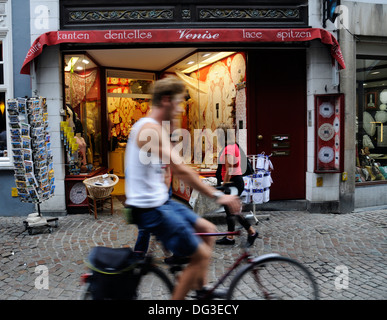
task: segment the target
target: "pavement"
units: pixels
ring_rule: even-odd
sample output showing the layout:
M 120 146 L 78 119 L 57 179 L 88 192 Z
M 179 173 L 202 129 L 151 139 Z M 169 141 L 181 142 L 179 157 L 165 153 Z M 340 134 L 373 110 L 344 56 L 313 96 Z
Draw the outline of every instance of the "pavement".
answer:
M 321 300 L 387 300 L 387 261 L 386 257 L 387 243 L 387 209 L 371 209 L 345 214 L 319 214 L 300 211 L 268 211 L 263 213 L 270 215 L 269 220 L 262 220 L 256 227 L 261 236 L 250 251 L 255 255 L 273 252 L 296 259 L 310 268 L 318 281 Z M 47 229 L 35 230 L 31 236 L 25 229 L 22 217 L 0 217 L 0 300 L 73 300 L 78 298 L 81 288 L 79 279 L 81 274 L 87 270 L 83 262 L 92 247 L 97 246 L 120 247 L 134 245 L 137 235 L 137 228 L 124 222 L 120 213 L 122 206 L 119 200 L 115 199 L 115 214 L 111 216 L 108 209 L 100 213 L 97 220 L 92 216 L 87 214 L 66 215 L 59 218 L 58 225 L 50 234 Z M 209 274 L 209 282 L 213 281 L 227 270 L 241 251 L 247 235 L 243 232 L 241 237 L 237 238 L 234 246 L 216 246 L 214 252 Z M 215 213 L 204 216 L 217 225 L 219 230 L 226 230 L 225 214 Z M 160 258 L 164 255 L 158 242 L 151 240 L 150 252 Z M 338 281 L 345 268 L 348 282 Z

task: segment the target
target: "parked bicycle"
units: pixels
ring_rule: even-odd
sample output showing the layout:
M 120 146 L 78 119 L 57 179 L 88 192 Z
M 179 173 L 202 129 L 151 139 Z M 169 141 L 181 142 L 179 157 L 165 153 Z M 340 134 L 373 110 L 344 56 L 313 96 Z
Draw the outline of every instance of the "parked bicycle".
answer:
M 318 299 L 318 286 L 311 272 L 301 263 L 275 253 L 265 254 L 257 257 L 253 257 L 246 246 L 242 253 L 226 273 L 219 278 L 215 284 L 194 292 L 187 297 L 200 300 L 222 299 L 235 300 L 314 300 Z M 154 257 L 148 255 L 143 259 L 136 258 L 131 248 L 118 248 L 94 247 L 91 252 L 87 261 L 88 266 L 94 272 L 82 275 L 83 287 L 81 299 L 111 299 L 166 300 L 170 299 L 173 288 L 173 283 Z M 169 266 L 169 272 L 174 276 L 183 269 L 186 262 L 182 260 L 183 264 L 175 263 Z M 239 231 L 234 232 L 202 233 L 196 235 L 203 236 L 240 235 Z M 236 271 L 235 275 L 231 274 Z

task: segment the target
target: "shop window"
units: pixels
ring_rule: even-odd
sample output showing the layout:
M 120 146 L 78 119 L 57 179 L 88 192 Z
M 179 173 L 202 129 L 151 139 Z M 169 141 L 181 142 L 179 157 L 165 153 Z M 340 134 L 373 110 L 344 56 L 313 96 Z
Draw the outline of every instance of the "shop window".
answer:
M 134 123 L 147 114 L 150 108 L 151 93 L 150 95 L 151 86 L 156 76 L 152 73 L 131 72 L 108 70 L 106 78 L 107 108 L 111 139 L 110 139 L 112 152 L 116 149 L 118 144 L 123 144 L 127 142 L 129 134 Z
M 387 181 L 387 58 L 367 57 L 357 57 L 357 74 L 356 78 L 357 82 L 357 145 L 356 168 L 356 183 L 368 182 Z
M 103 159 L 102 150 L 101 105 L 100 80 L 100 71 L 97 65 L 87 55 L 79 54 L 69 54 L 64 56 L 65 103 L 66 121 L 68 126 L 72 129 L 79 148 L 79 169 L 83 172 L 89 171 L 101 167 Z
M 7 151 L 7 127 L 6 120 L 5 99 L 5 92 L 0 92 L 0 157 L 6 157 L 8 156 Z M 3 43 L 4 42 L 0 41 L 0 85 L 4 85 L 4 73 L 3 52 Z
M 3 52 L 3 43 L 4 42 L 0 41 L 0 85 L 3 85 L 4 83 L 4 69 Z
M 244 52 L 226 52 L 199 51 L 168 69 L 167 73 L 175 74 L 186 84 L 187 92 L 187 98 L 184 104 L 180 122 L 181 127 L 188 130 L 191 138 L 191 159 L 183 158 L 187 162 L 191 162 L 196 166 L 207 169 L 216 169 L 218 153 L 217 141 L 212 135 L 222 123 L 228 124 L 235 128 L 237 123 L 245 123 L 246 119 L 246 58 Z M 208 154 L 213 158 L 208 160 Z
M 187 89 L 186 98 L 182 105 L 182 112 L 179 118 L 174 120 L 179 123 L 175 126 L 186 130 L 176 132 L 178 139 L 189 139 L 190 143 L 184 144 L 180 154 L 185 162 L 200 170 L 216 169 L 218 156 L 217 141 L 213 134 L 221 123 L 245 128 L 246 118 L 246 57 L 244 52 L 232 52 L 198 51 L 172 65 L 162 73 L 161 77 L 170 75 L 176 76 L 184 82 Z M 127 140 L 133 125 L 141 118 L 147 115 L 151 106 L 151 93 L 149 89 L 156 78 L 154 73 L 117 70 L 107 70 L 106 77 L 107 116 L 108 121 L 110 147 L 109 158 L 109 167 L 114 168 L 114 173 L 122 177 L 124 176 L 124 152 Z M 206 158 L 209 154 L 211 157 L 210 161 Z
M 7 149 L 7 131 L 5 103 L 5 92 L 0 92 L 0 157 L 6 157 L 8 156 Z

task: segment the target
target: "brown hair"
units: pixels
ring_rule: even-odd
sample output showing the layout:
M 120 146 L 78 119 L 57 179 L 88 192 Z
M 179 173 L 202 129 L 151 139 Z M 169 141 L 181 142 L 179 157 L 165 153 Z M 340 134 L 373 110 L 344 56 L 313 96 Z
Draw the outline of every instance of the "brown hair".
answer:
M 219 129 L 223 131 L 224 133 L 224 139 L 225 139 L 224 143 L 225 145 L 230 144 L 234 144 L 235 142 L 235 136 L 230 133 L 228 135 L 228 130 L 234 130 L 234 133 L 236 133 L 234 126 L 230 124 L 224 123 L 220 123 L 217 129 Z
M 152 102 L 153 106 L 159 106 L 161 102 L 163 96 L 170 96 L 172 97 L 178 94 L 184 93 L 185 91 L 185 87 L 183 83 L 178 79 L 175 77 L 170 76 L 165 78 L 164 78 L 155 82 L 153 86 L 152 93 Z

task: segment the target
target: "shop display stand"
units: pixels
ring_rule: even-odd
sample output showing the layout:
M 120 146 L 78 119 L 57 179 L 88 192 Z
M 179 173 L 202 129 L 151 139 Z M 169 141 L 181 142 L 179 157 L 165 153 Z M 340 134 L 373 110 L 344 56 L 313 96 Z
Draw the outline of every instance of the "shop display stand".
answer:
M 249 155 L 248 158 L 250 161 L 254 169 L 256 175 L 259 171 L 263 171 L 268 172 L 269 168 L 272 167 L 271 161 L 269 159 L 270 156 L 265 156 L 263 152 L 261 155 Z M 247 214 L 246 217 L 248 219 L 252 218 L 255 220 L 255 224 L 258 225 L 259 221 L 259 219 L 269 220 L 270 216 L 269 214 L 263 214 L 257 215 L 256 210 L 256 202 L 251 199 L 251 201 L 249 198 L 249 202 L 252 202 L 253 206 L 253 210 L 251 211 L 250 209 L 250 214 Z M 264 168 L 259 164 L 258 163 L 258 157 L 267 157 L 266 161 L 269 161 L 268 168 L 269 166 L 268 170 L 264 170 Z M 253 177 L 249 176 L 249 180 Z
M 54 227 L 58 227 L 58 218 L 46 218 L 42 216 L 40 208 L 41 203 L 53 196 L 55 188 L 51 145 L 49 132 L 47 107 L 45 98 L 40 97 L 38 98 L 20 98 L 7 100 L 7 108 L 9 120 L 11 144 L 12 156 L 14 165 L 15 177 L 15 181 L 19 198 L 22 202 L 33 203 L 37 206 L 37 212 L 31 213 L 23 222 L 26 231 L 31 235 L 34 228 L 45 229 L 52 233 L 52 226 L 50 223 L 54 222 Z

